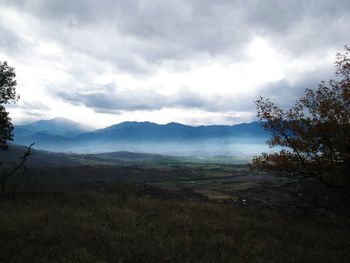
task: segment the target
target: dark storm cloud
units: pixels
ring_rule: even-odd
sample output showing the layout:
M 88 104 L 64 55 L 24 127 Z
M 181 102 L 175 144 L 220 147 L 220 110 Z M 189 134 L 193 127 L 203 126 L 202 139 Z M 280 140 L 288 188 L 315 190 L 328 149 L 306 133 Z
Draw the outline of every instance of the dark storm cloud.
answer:
M 291 107 L 304 93 L 306 89 L 315 89 L 321 81 L 327 81 L 335 77 L 335 68 L 331 65 L 325 65 L 316 71 L 310 70 L 307 74 L 293 80 L 289 80 L 283 79 L 279 81 L 269 82 L 260 87 L 259 94 L 249 94 L 237 96 L 231 95 L 205 95 L 199 92 L 189 89 L 181 89 L 177 93 L 164 95 L 158 92 L 147 89 L 139 89 L 136 91 L 124 90 L 120 89 L 113 83 L 94 88 L 89 91 L 65 92 L 55 91 L 54 96 L 72 104 L 81 105 L 91 108 L 95 111 L 101 113 L 119 113 L 127 111 L 148 111 L 159 110 L 167 108 L 198 109 L 209 112 L 248 112 L 255 113 L 255 102 L 260 95 L 266 98 L 270 98 L 277 105 L 285 109 Z M 236 122 L 239 117 L 232 116 L 226 118 Z
M 235 98 L 231 96 L 219 96 L 221 95 L 205 96 L 198 92 L 187 90 L 183 90 L 177 93 L 169 95 L 164 95 L 154 91 L 144 90 L 138 90 L 137 92 L 117 90 L 116 88 L 113 92 L 103 91 L 79 92 L 57 92 L 53 94 L 56 98 L 60 98 L 65 101 L 78 105 L 83 105 L 93 109 L 97 112 L 104 113 L 118 113 L 124 111 L 148 111 L 159 110 L 167 108 L 196 109 L 201 109 L 210 112 L 217 112 L 231 110 L 240 111 L 251 110 L 253 98 L 244 99 L 240 98 Z
M 110 62 L 120 70 L 130 73 L 152 73 L 162 62 L 171 60 L 180 61 L 193 59 L 201 55 L 223 56 L 235 60 L 242 59 L 242 49 L 257 35 L 264 37 L 279 49 L 300 56 L 304 54 L 330 48 L 337 49 L 350 40 L 345 32 L 350 32 L 350 1 L 337 0 L 339 1 L 324 0 L 310 1 L 298 0 L 292 1 L 260 0 L 240 1 L 211 1 L 207 0 L 177 1 L 104 0 L 57 0 L 14 0 L 4 2 L 8 5 L 14 6 L 21 12 L 33 14 L 38 20 L 42 27 L 32 29 L 43 38 L 47 38 L 56 42 L 65 49 L 82 53 L 100 61 Z M 14 35 L 15 27 L 12 31 L 8 29 L 2 33 L 2 46 L 8 47 L 12 42 L 25 49 Z
M 261 91 L 260 95 L 266 98 L 270 99 L 280 107 L 285 109 L 289 108 L 294 105 L 297 100 L 305 94 L 305 89 L 316 89 L 321 82 L 325 81 L 328 86 L 329 80 L 336 78 L 335 73 L 335 67 L 332 65 L 325 65 L 316 71 L 310 71 L 308 72 L 300 78 L 292 81 L 287 81 L 285 78 L 279 81 L 267 83 L 261 87 Z
M 334 1 L 328 0 L 306 1 L 302 0 L 288 1 L 267 0 L 233 1 L 222 0 L 213 2 L 208 0 L 177 1 L 103 0 L 62 0 L 58 1 L 50 0 L 28 0 L 26 1 L 10 1 L 6 3 L 17 6 L 19 10 L 33 14 L 42 22 L 49 26 L 47 32 L 42 32 L 58 41 L 62 44 L 101 59 L 111 60 L 120 67 L 132 72 L 134 68 L 138 71 L 141 63 L 141 68 L 167 60 L 175 60 L 190 59 L 198 54 L 223 55 L 239 57 L 244 46 L 257 35 L 267 38 L 278 48 L 301 55 L 306 52 L 332 47 L 336 48 L 350 40 L 345 32 L 350 32 L 350 22 L 349 18 L 350 6 L 349 1 L 342 0 Z M 85 39 L 86 33 L 90 36 Z M 123 57 L 118 54 L 127 54 Z

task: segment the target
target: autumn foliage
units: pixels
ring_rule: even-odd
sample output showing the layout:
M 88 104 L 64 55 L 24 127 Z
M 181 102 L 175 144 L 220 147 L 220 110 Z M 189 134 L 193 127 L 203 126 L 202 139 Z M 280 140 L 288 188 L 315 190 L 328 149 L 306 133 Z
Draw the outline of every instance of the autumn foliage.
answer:
M 268 143 L 271 148 L 277 147 L 278 151 L 263 154 L 254 158 L 253 165 L 259 168 L 298 178 L 315 178 L 326 185 L 333 188 L 342 189 L 349 194 L 350 186 L 350 65 L 350 47 L 346 46 L 344 53 L 338 54 L 335 62 L 336 70 L 336 78 L 326 82 L 321 82 L 316 90 L 307 89 L 304 96 L 299 99 L 292 108 L 286 111 L 280 108 L 268 99 L 262 98 L 256 101 L 258 118 L 262 121 L 264 126 L 272 135 Z

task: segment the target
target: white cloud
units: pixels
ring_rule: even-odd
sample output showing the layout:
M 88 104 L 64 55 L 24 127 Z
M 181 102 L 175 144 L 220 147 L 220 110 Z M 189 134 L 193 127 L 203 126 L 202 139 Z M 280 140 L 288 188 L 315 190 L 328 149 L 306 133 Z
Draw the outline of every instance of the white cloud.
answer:
M 14 122 L 60 116 L 87 123 L 100 127 L 127 120 L 145 120 L 164 123 L 174 121 L 190 124 L 235 123 L 254 119 L 255 106 L 253 102 L 259 95 L 268 95 L 285 105 L 292 102 L 299 94 L 304 84 L 324 79 L 329 79 L 334 56 L 347 39 L 342 33 L 350 31 L 349 5 L 347 1 L 311 1 L 307 3 L 297 0 L 293 3 L 276 1 L 261 2 L 253 0 L 243 2 L 235 1 L 179 1 L 166 3 L 158 0 L 146 1 L 85 1 L 15 0 L 0 4 L 0 32 L 3 36 L 0 42 L 0 60 L 7 60 L 16 70 L 21 101 L 16 107 L 10 107 Z M 35 107 L 32 102 L 39 102 L 45 107 Z

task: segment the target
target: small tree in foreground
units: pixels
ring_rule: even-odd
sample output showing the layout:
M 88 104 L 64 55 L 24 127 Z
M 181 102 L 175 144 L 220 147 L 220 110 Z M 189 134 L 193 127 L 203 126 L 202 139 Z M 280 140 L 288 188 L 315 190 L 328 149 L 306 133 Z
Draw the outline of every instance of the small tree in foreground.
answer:
M 269 100 L 261 97 L 256 101 L 258 118 L 263 122 L 264 128 L 268 130 L 272 136 L 268 143 L 271 148 L 278 146 L 282 148 L 279 152 L 265 153 L 253 159 L 253 166 L 270 171 L 275 171 L 296 178 L 314 178 L 326 185 L 333 188 L 340 189 L 349 197 L 350 193 L 350 47 L 345 46 L 345 52 L 337 55 L 335 63 L 336 69 L 336 78 L 327 82 L 321 82 L 317 90 L 306 89 L 304 96 L 299 99 L 291 109 L 284 111 Z
M 0 63 L 0 147 L 2 151 L 7 148 L 6 142 L 9 140 L 13 140 L 13 125 L 9 116 L 9 114 L 6 110 L 5 105 L 18 100 L 18 96 L 16 94 L 16 81 L 15 79 L 16 75 L 12 67 L 8 66 L 7 62 Z
M 9 114 L 6 110 L 5 105 L 12 102 L 16 102 L 19 98 L 16 93 L 16 88 L 15 90 L 17 84 L 15 79 L 16 75 L 14 69 L 5 62 L 1 63 L 0 60 L 0 152 L 8 150 L 7 140 L 13 140 L 13 125 L 9 116 Z M 20 170 L 26 172 L 25 162 L 26 162 L 31 150 L 32 144 L 28 148 L 24 154 L 21 158 L 18 165 L 9 170 L 0 170 L 0 183 L 2 195 L 5 195 L 5 187 L 8 180 Z M 2 168 L 2 164 L 0 159 L 0 168 Z

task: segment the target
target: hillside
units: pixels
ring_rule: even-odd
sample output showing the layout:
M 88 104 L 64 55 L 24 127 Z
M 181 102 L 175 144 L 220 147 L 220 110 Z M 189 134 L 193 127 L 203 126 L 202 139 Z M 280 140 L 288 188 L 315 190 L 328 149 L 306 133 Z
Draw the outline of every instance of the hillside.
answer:
M 63 153 L 58 153 L 36 149 L 34 145 L 30 155 L 26 163 L 27 167 L 66 167 L 88 165 L 119 165 L 122 163 L 129 163 L 133 164 L 139 162 L 146 162 L 166 160 L 171 161 L 176 159 L 176 157 L 169 156 L 165 156 L 158 154 L 135 153 L 123 151 L 124 152 L 114 152 L 95 154 L 85 154 Z M 0 161 L 5 165 L 10 166 L 16 164 L 27 149 L 26 147 L 13 144 L 10 144 L 8 151 L 0 151 Z
M 36 149 L 34 144 L 31 153 L 26 163 L 26 167 L 68 167 L 90 165 L 102 165 L 113 166 L 128 165 L 133 166 L 139 164 L 151 164 L 156 165 L 160 163 L 168 163 L 173 164 L 182 163 L 200 163 L 245 164 L 249 162 L 250 158 L 238 157 L 227 157 L 223 156 L 205 157 L 185 157 L 155 154 L 142 153 L 122 151 L 116 152 L 110 152 L 94 154 L 58 153 Z M 27 149 L 26 147 L 13 144 L 10 144 L 8 151 L 0 151 L 0 162 L 7 166 L 12 166 L 18 163 L 21 157 Z
M 67 188 L 63 191 L 44 192 L 30 195 L 19 195 L 14 199 L 0 199 L 0 261 L 8 263 L 29 262 L 72 262 L 76 263 L 97 262 L 201 262 L 315 262 L 348 262 L 350 257 L 349 246 L 349 219 L 337 215 L 337 224 L 333 224 L 331 219 L 324 216 L 311 217 L 306 215 L 292 215 L 271 209 L 255 209 L 245 205 L 219 204 L 199 199 L 194 195 L 185 198 L 147 185 L 131 183 L 115 184 L 99 184 L 88 184 L 83 187 Z

